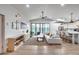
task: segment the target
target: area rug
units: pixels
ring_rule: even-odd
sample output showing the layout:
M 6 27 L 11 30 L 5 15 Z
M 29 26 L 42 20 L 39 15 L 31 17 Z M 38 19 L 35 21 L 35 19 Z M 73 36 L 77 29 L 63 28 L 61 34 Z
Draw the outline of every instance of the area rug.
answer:
M 41 41 L 39 42 L 38 43 L 37 38 L 33 38 L 33 37 L 29 39 L 23 44 L 28 45 L 48 45 L 45 40 L 42 42 Z

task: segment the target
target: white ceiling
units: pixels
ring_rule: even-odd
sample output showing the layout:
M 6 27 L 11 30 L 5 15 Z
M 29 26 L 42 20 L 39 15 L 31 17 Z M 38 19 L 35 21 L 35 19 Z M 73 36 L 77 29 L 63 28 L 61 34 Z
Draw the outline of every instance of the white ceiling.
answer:
M 62 7 L 58 4 L 32 4 L 31 3 L 30 8 L 26 8 L 26 5 L 24 4 L 15 4 L 13 5 L 12 3 L 13 8 L 14 7 L 24 15 L 27 19 L 31 19 L 38 18 L 41 16 L 41 11 L 44 10 L 45 17 L 46 16 L 50 17 L 48 18 L 56 19 L 61 18 L 65 18 L 69 20 L 70 16 L 70 13 L 73 12 L 74 13 L 73 17 L 74 19 L 78 19 L 79 17 L 79 4 L 76 4 L 72 5 L 74 4 L 70 5 L 66 5 L 63 7 Z

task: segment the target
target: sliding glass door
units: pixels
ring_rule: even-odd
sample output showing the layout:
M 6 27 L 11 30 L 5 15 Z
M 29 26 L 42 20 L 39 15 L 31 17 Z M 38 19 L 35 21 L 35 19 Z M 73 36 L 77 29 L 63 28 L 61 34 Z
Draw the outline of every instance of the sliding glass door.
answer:
M 36 35 L 38 31 L 39 33 L 40 31 L 40 24 L 36 24 Z
M 36 28 L 35 30 L 36 27 L 35 24 L 31 24 L 32 28 L 31 26 L 31 35 L 35 35 Z
M 31 25 L 31 29 L 32 35 L 37 35 L 38 32 L 42 33 L 45 34 L 43 33 L 48 33 L 49 31 L 49 24 L 47 23 L 32 23 Z
M 43 24 L 43 28 L 42 26 L 43 30 L 43 33 L 48 33 L 49 31 L 49 24 Z

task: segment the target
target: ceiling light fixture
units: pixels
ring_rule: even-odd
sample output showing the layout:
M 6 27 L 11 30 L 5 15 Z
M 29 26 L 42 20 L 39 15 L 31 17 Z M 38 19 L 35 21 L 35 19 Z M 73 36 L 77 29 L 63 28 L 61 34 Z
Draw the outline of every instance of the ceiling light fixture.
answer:
M 59 4 L 63 7 L 65 4 Z
M 28 4 L 26 4 L 26 7 L 29 8 L 31 6 Z

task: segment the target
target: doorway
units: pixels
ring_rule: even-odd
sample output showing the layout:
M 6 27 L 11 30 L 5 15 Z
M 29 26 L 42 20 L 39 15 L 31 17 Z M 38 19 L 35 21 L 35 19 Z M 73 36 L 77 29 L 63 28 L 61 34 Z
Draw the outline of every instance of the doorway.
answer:
M 5 36 L 5 19 L 4 15 L 0 14 L 0 54 L 4 52 L 4 48 Z

